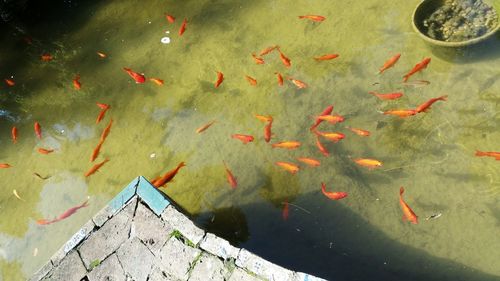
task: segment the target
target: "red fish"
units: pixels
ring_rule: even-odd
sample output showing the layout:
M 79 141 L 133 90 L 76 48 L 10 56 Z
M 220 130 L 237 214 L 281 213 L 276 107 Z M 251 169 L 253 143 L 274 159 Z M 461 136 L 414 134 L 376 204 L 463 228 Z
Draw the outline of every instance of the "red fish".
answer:
M 273 121 L 273 117 L 269 115 L 265 116 L 267 115 L 261 115 L 255 114 L 255 117 L 261 121 L 264 122 L 271 122 Z
M 45 62 L 48 62 L 52 60 L 53 58 L 53 56 L 47 53 L 41 55 L 41 60 Z
M 107 111 L 110 107 L 109 105 L 106 105 L 107 107 L 102 108 L 96 120 L 96 124 L 97 124 L 104 118 Z
M 333 105 L 329 105 L 320 115 L 320 116 L 329 115 L 333 110 Z M 311 126 L 310 130 L 313 131 L 320 123 L 324 121 L 325 120 L 317 119 L 316 120 L 315 125 Z
M 78 211 L 80 209 L 88 206 L 88 199 L 80 205 L 73 207 L 69 209 L 56 218 L 57 222 L 58 221 L 62 220 L 72 215 Z
M 293 174 L 295 174 L 300 170 L 299 166 L 296 165 L 292 163 L 286 162 L 276 162 L 275 164 L 281 167 L 287 171 Z
M 169 171 L 163 175 L 160 179 L 155 182 L 154 186 L 158 188 L 162 187 L 163 186 L 167 183 L 171 181 L 176 175 L 181 168 L 186 166 L 184 162 L 180 162 L 177 167 Z
M 175 17 L 166 13 L 165 12 L 165 16 L 168 22 L 173 23 L 175 22 Z
M 100 138 L 100 142 L 104 142 L 108 135 L 109 135 L 111 127 L 112 127 L 113 119 L 110 119 L 110 121 L 107 126 L 103 131 Z
M 289 58 L 284 55 L 278 47 L 278 51 L 280 55 L 280 58 L 282 62 L 286 67 L 290 67 L 291 66 L 291 62 Z
M 403 82 L 406 82 L 409 78 L 411 76 L 417 72 L 422 70 L 425 69 L 430 62 L 431 60 L 431 58 L 426 58 L 414 66 L 407 74 L 403 76 Z
M 485 156 L 490 157 L 494 157 L 497 161 L 500 160 L 500 152 L 496 152 L 492 151 L 488 152 L 484 152 L 482 151 L 476 150 L 476 152 L 475 156 L 480 157 Z
M 42 130 L 40 124 L 37 122 L 34 123 L 34 128 L 36 135 L 38 138 L 39 139 L 43 138 L 42 137 Z
M 72 82 L 73 82 L 73 85 L 76 90 L 80 90 L 81 88 L 81 84 L 79 80 L 80 79 L 80 75 L 76 75 Z
M 309 19 L 309 20 L 317 22 L 321 22 L 325 20 L 326 18 L 324 16 L 316 15 L 304 15 L 302 16 L 298 16 L 299 19 Z
M 394 110 L 389 110 L 382 113 L 385 115 L 392 115 L 397 116 L 401 118 L 403 118 L 415 115 L 417 114 L 417 111 L 413 109 L 398 109 Z
M 196 130 L 196 133 L 201 133 L 206 130 L 216 122 L 215 120 L 212 121 L 200 127 Z
M 345 127 L 348 129 L 360 136 L 364 136 L 366 137 L 370 136 L 370 132 L 366 130 L 358 129 L 359 128 Z
M 288 201 L 285 201 L 284 204 L 283 211 L 282 209 L 282 214 L 283 220 L 287 220 L 289 216 L 289 205 Z
M 237 134 L 233 134 L 231 137 L 235 139 L 237 139 L 241 141 L 245 144 L 250 143 L 248 142 L 253 142 L 254 138 L 253 136 L 249 135 Z
M 269 142 L 271 140 L 272 134 L 271 130 L 273 121 L 272 118 L 265 127 L 264 130 L 264 138 L 266 142 Z
M 277 74 L 278 84 L 279 86 L 283 86 L 284 82 L 282 75 L 278 72 L 275 72 L 276 76 Z
M 164 84 L 164 80 L 157 78 L 149 78 L 149 80 L 160 86 L 162 86 Z
M 105 53 L 101 52 L 99 52 L 99 51 L 95 53 L 101 58 L 106 58 L 107 56 Z
M 8 79 L 4 79 L 7 85 L 11 87 L 15 85 L 15 81 L 13 79 L 7 78 Z
M 339 123 L 344 121 L 344 117 L 339 115 L 321 115 L 316 117 L 317 120 L 327 121 L 328 123 L 333 124 Z
M 103 143 L 103 142 L 100 141 L 93 151 L 92 155 L 91 156 L 90 161 L 92 162 L 98 157 L 101 147 Z
M 308 85 L 302 81 L 289 77 L 288 76 L 288 80 L 290 80 L 298 89 L 302 89 L 307 87 Z
M 320 161 L 316 160 L 317 159 L 302 157 L 298 157 L 297 160 L 298 160 L 310 166 L 311 166 L 315 167 L 320 166 Z
M 6 163 L 0 163 L 0 168 L 8 168 L 12 167 L 10 164 Z
M 420 105 L 416 108 L 416 113 L 425 112 L 430 109 L 431 105 L 436 102 L 439 101 L 446 101 L 448 96 L 446 95 L 439 97 L 430 99 L 426 102 Z
M 345 138 L 345 135 L 341 133 L 335 132 L 321 132 L 314 130 L 316 131 L 312 131 L 319 136 L 321 136 L 333 142 L 337 142 Z
M 318 57 L 313 58 L 318 61 L 322 61 L 334 59 L 340 56 L 337 54 L 328 54 Z
M 255 53 L 252 53 L 252 56 L 256 64 L 265 64 L 265 62 L 263 58 L 259 57 L 257 57 Z
M 349 195 L 345 192 L 327 192 L 326 189 L 326 185 L 323 183 L 321 183 L 321 189 L 323 194 L 330 199 L 335 200 L 339 200 L 344 198 L 348 196 Z
M 17 141 L 18 135 L 18 131 L 16 127 L 14 126 L 13 128 L 12 126 L 11 135 L 13 143 L 16 143 Z
M 370 170 L 380 167 L 383 165 L 382 162 L 375 159 L 362 158 L 360 159 L 354 159 L 354 162 L 359 165 L 362 166 L 366 167 Z
M 278 45 L 273 45 L 275 46 L 271 46 L 264 49 L 259 53 L 259 56 L 263 56 L 268 54 L 275 50 L 276 49 L 280 48 L 279 47 Z
M 49 154 L 55 151 L 53 150 L 55 149 L 48 149 L 42 148 L 38 148 L 38 152 L 41 154 Z
M 96 103 L 97 106 L 102 109 L 109 109 L 110 107 L 110 105 L 101 103 Z
M 146 77 L 142 74 L 140 74 L 131 70 L 130 68 L 125 68 L 124 66 L 123 70 L 129 74 L 136 83 L 145 83 L 146 79 Z
M 249 85 L 256 86 L 257 84 L 257 80 L 254 78 L 250 76 L 247 75 L 245 76 L 246 80 L 251 84 Z
M 377 97 L 382 100 L 391 100 L 398 99 L 403 96 L 403 93 L 401 92 L 387 93 L 381 94 L 383 93 L 379 93 L 372 91 L 371 91 L 368 93 Z
M 394 66 L 395 64 L 399 59 L 401 55 L 401 54 L 398 53 L 385 62 L 383 66 L 379 69 L 379 74 L 381 74 L 381 73 L 389 68 Z
M 179 36 L 182 36 L 186 29 L 187 20 L 186 17 L 183 21 L 179 30 Z
M 218 88 L 220 86 L 224 79 L 224 76 L 222 72 L 217 72 L 217 79 L 215 83 L 215 88 Z
M 275 148 L 279 148 L 294 149 L 298 148 L 301 144 L 300 142 L 296 141 L 283 141 L 285 142 L 281 142 L 272 144 L 272 147 Z
M 223 161 L 224 166 L 226 171 L 227 177 L 227 179 L 229 183 L 230 184 L 232 189 L 236 189 L 237 185 L 237 181 L 236 179 L 230 170 L 227 166 L 225 162 Z
M 401 206 L 403 213 L 403 221 L 407 220 L 414 224 L 418 224 L 418 217 L 414 212 L 407 204 L 403 199 L 402 196 L 404 192 L 404 188 L 402 187 L 400 187 L 400 193 L 399 202 Z
M 88 177 L 98 171 L 105 163 L 109 161 L 109 159 L 105 159 L 105 160 L 97 164 L 96 164 L 84 174 L 86 178 L 87 177 Z
M 319 136 L 316 136 L 316 144 L 318 148 L 323 155 L 327 157 L 329 156 L 329 151 L 324 147 L 320 141 Z

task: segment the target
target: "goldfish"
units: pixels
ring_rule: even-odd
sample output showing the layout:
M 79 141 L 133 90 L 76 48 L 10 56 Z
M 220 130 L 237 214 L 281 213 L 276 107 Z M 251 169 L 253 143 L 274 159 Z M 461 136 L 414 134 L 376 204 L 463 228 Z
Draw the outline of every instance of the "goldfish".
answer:
M 271 118 L 271 120 L 264 128 L 264 138 L 266 142 L 269 142 L 271 140 L 272 134 L 271 130 L 273 121 Z
M 327 139 L 334 142 L 337 142 L 345 138 L 345 135 L 341 133 L 335 132 L 324 132 L 314 131 L 314 133 Z
M 446 101 L 448 96 L 446 95 L 439 97 L 430 99 L 424 103 L 420 105 L 416 108 L 416 113 L 425 112 L 430 109 L 431 105 L 436 102 L 439 101 Z
M 101 110 L 96 120 L 96 124 L 98 124 L 105 116 L 105 114 L 110 107 L 110 105 L 97 103 L 97 104 L 101 109 Z
M 403 221 L 407 220 L 414 224 L 418 224 L 418 217 L 414 212 L 407 204 L 403 199 L 402 196 L 404 192 L 404 188 L 402 187 L 400 187 L 400 193 L 399 202 L 401 206 L 403 213 Z
M 41 125 L 37 122 L 34 123 L 34 128 L 36 135 L 38 138 L 39 139 L 43 138 L 42 137 L 42 134 Z
M 35 222 L 39 225 L 46 225 L 56 222 L 55 220 L 40 219 Z
M 13 143 L 16 143 L 17 141 L 18 135 L 18 131 L 16 127 L 14 126 L 13 126 L 11 131 L 11 135 Z
M 107 56 L 105 53 L 101 52 L 99 52 L 99 51 L 95 53 L 101 58 L 106 58 Z
M 265 62 L 263 58 L 259 57 L 257 57 L 255 53 L 252 53 L 252 56 L 256 64 L 265 64 Z
M 130 77 L 132 77 L 137 84 L 141 83 L 145 83 L 146 79 L 147 78 L 143 75 L 145 74 L 140 74 L 131 70 L 130 68 L 125 68 L 124 66 L 123 70 L 128 73 Z
M 323 194 L 330 199 L 335 200 L 339 200 L 344 198 L 348 196 L 349 195 L 345 192 L 328 192 L 326 191 L 326 187 L 325 183 L 322 182 L 321 185 L 321 189 Z
M 384 93 L 385 94 L 374 92 L 375 91 L 370 91 L 369 94 L 370 94 L 377 97 L 382 100 L 391 100 L 398 99 L 403 96 L 403 94 L 402 92 Z
M 53 56 L 47 53 L 45 53 L 41 55 L 41 60 L 45 62 L 48 62 L 52 60 L 53 58 Z
M 5 81 L 7 85 L 11 87 L 15 85 L 15 81 L 13 79 L 9 78 L 3 80 Z
M 181 168 L 186 166 L 185 163 L 186 162 L 180 162 L 177 166 L 177 167 L 171 170 L 166 173 L 159 179 L 155 182 L 154 186 L 158 188 L 163 186 L 167 183 L 171 181 L 176 175 Z
M 160 176 L 155 177 L 154 179 L 150 180 L 151 185 L 153 185 L 154 186 L 157 181 L 162 177 Z
M 399 59 L 401 55 L 401 54 L 398 53 L 385 62 L 383 66 L 379 69 L 379 74 L 383 73 L 386 70 L 394 66 L 395 64 Z
M 296 159 L 310 166 L 317 167 L 315 166 L 320 166 L 320 161 L 316 160 L 317 159 L 303 157 L 299 157 Z
M 278 45 L 273 45 L 275 46 L 271 46 L 264 49 L 259 53 L 259 56 L 263 56 L 268 54 L 275 50 L 276 49 L 280 48 L 279 47 Z
M 175 22 L 175 17 L 166 13 L 165 12 L 165 16 L 168 22 L 173 23 Z
M 227 177 L 227 179 L 229 183 L 230 184 L 232 189 L 236 189 L 237 185 L 237 181 L 236 179 L 230 170 L 227 166 L 225 162 L 223 161 L 224 166 L 226 171 Z
M 316 145 L 322 154 L 327 157 L 329 156 L 329 151 L 324 147 L 320 141 L 319 136 L 316 136 Z
M 417 115 L 417 111 L 413 109 L 397 109 L 395 110 L 389 110 L 382 113 L 385 115 L 392 115 L 397 116 L 401 118 L 403 118 L 415 115 L 416 113 Z
M 164 84 L 164 80 L 157 78 L 149 78 L 149 80 L 160 86 L 162 86 Z
M 286 201 L 282 204 L 284 204 L 283 208 L 282 213 L 283 220 L 287 220 L 289 216 L 289 205 L 288 201 Z
M 24 202 L 27 202 L 25 200 L 21 198 L 17 192 L 17 191 L 15 188 L 13 191 L 14 196 L 20 200 Z
M 253 136 L 249 135 L 237 134 L 233 134 L 231 137 L 235 139 L 237 139 L 241 141 L 245 144 L 250 143 L 248 142 L 253 142 L 254 138 Z
M 309 19 L 309 20 L 317 22 L 321 22 L 325 20 L 326 18 L 324 16 L 316 15 L 304 15 L 302 16 L 298 16 L 299 19 Z
M 366 130 L 358 129 L 359 128 L 345 127 L 348 129 L 360 136 L 364 136 L 366 137 L 370 136 L 370 132 Z
M 354 159 L 354 162 L 359 165 L 361 166 L 368 167 L 369 170 L 380 167 L 383 165 L 382 162 L 379 161 L 375 159 L 361 158 L 357 158 L 359 159 Z
M 301 144 L 300 142 L 294 141 L 283 141 L 285 142 L 281 142 L 272 144 L 272 147 L 275 148 L 279 148 L 294 149 L 298 148 Z
M 331 105 L 326 108 L 325 109 L 320 115 L 320 116 L 329 115 L 333 110 L 333 105 Z M 322 122 L 324 121 L 320 119 L 316 119 L 315 125 L 314 123 L 313 126 L 309 129 L 312 131 Z
M 293 174 L 295 174 L 299 171 L 300 167 L 292 163 L 286 162 L 276 162 L 275 164 L 281 167 L 287 171 Z
M 334 59 L 340 56 L 337 54 L 328 54 L 321 56 L 313 58 L 318 61 L 322 61 Z
M 486 156 L 489 157 L 494 157 L 497 161 L 500 160 L 500 152 L 488 151 L 490 152 L 485 152 L 477 150 L 476 151 L 475 156 L 480 157 Z
M 214 120 L 200 127 L 196 130 L 196 133 L 201 133 L 206 130 L 213 125 L 216 121 Z
M 109 109 L 110 107 L 110 105 L 101 103 L 96 103 L 97 106 L 102 109 Z
M 275 73 L 277 76 L 278 84 L 279 86 L 283 86 L 284 82 L 282 75 L 278 72 L 275 72 Z
M 280 55 L 280 58 L 282 62 L 286 67 L 290 67 L 291 66 L 291 62 L 289 58 L 284 55 L 278 47 L 278 51 Z
M 186 29 L 187 20 L 186 17 L 183 21 L 179 30 L 179 36 L 182 36 Z
M 257 84 L 257 80 L 252 77 L 251 77 L 247 75 L 245 76 L 246 80 L 251 84 L 249 85 L 256 86 Z
M 110 119 L 110 121 L 107 126 L 103 131 L 100 138 L 100 142 L 104 142 L 104 141 L 107 137 L 109 135 L 110 131 L 113 121 L 113 119 Z
M 224 79 L 224 76 L 222 72 L 217 72 L 217 79 L 215 83 L 215 88 L 218 88 L 220 86 Z
M 425 69 L 430 62 L 431 60 L 431 58 L 426 58 L 424 59 L 413 67 L 407 74 L 403 76 L 403 82 L 406 82 L 409 78 L 411 76 L 421 70 Z
M 105 159 L 105 160 L 97 164 L 96 164 L 84 174 L 86 178 L 87 177 L 88 177 L 98 171 L 103 165 L 109 161 L 109 159 Z
M 100 141 L 93 151 L 92 155 L 91 156 L 90 161 L 92 162 L 98 157 L 101 147 L 103 143 L 104 142 Z
M 298 89 L 302 89 L 307 87 L 308 85 L 302 81 L 288 77 L 288 81 L 289 79 Z
M 12 167 L 10 164 L 6 163 L 0 163 L 0 168 L 8 168 Z
M 59 221 L 64 219 L 72 215 L 77 211 L 80 209 L 88 206 L 88 199 L 81 204 L 77 206 L 71 208 L 66 211 L 57 217 L 56 220 Z
M 42 148 L 38 148 L 38 152 L 41 154 L 49 154 L 55 151 L 53 150 L 55 149 L 48 149 Z
M 80 75 L 76 75 L 72 82 L 73 82 L 73 85 L 76 90 L 80 90 L 81 88 L 81 84 L 79 80 L 80 79 Z
M 261 121 L 266 122 L 271 122 L 273 121 L 273 117 L 269 115 L 265 116 L 267 115 L 261 115 L 255 114 L 255 117 Z
M 343 122 L 344 121 L 344 117 L 339 115 L 320 115 L 315 118 L 324 121 L 326 121 L 332 124 L 337 124 L 335 123 Z

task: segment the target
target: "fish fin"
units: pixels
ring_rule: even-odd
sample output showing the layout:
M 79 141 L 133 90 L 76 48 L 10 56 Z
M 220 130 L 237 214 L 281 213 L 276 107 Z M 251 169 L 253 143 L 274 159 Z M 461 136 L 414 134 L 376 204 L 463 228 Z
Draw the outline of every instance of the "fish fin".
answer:
M 403 221 L 405 222 L 407 219 L 405 215 L 403 215 L 402 218 Z
M 400 194 L 401 196 L 404 192 L 404 187 L 400 187 Z

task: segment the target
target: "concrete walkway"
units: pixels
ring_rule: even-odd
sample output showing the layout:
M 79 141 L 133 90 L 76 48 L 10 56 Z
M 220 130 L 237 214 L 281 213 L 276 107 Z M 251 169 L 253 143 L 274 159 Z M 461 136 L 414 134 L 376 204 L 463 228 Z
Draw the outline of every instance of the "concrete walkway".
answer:
M 210 233 L 206 233 L 176 209 L 160 191 L 155 188 L 143 177 L 139 177 L 118 194 L 110 203 L 81 228 L 30 280 L 65 280 L 110 281 L 133 280 L 139 281 L 216 280 L 242 281 L 263 280 L 274 280 L 313 281 L 322 279 L 303 273 L 291 271 L 263 259 L 244 249 L 233 247 L 225 240 Z

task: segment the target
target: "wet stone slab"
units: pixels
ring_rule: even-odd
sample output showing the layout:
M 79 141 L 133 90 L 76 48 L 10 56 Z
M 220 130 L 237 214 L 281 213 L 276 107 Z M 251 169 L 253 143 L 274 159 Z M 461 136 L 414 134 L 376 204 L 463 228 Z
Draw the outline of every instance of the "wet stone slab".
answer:
M 87 276 L 88 280 L 91 281 L 114 280 L 112 281 L 126 281 L 126 276 L 124 270 L 120 264 L 116 254 L 113 254 L 107 258 L 92 270 Z
M 60 262 L 58 266 L 53 269 L 43 280 L 80 280 L 85 276 L 87 272 L 77 252 L 76 251 L 72 251 Z

